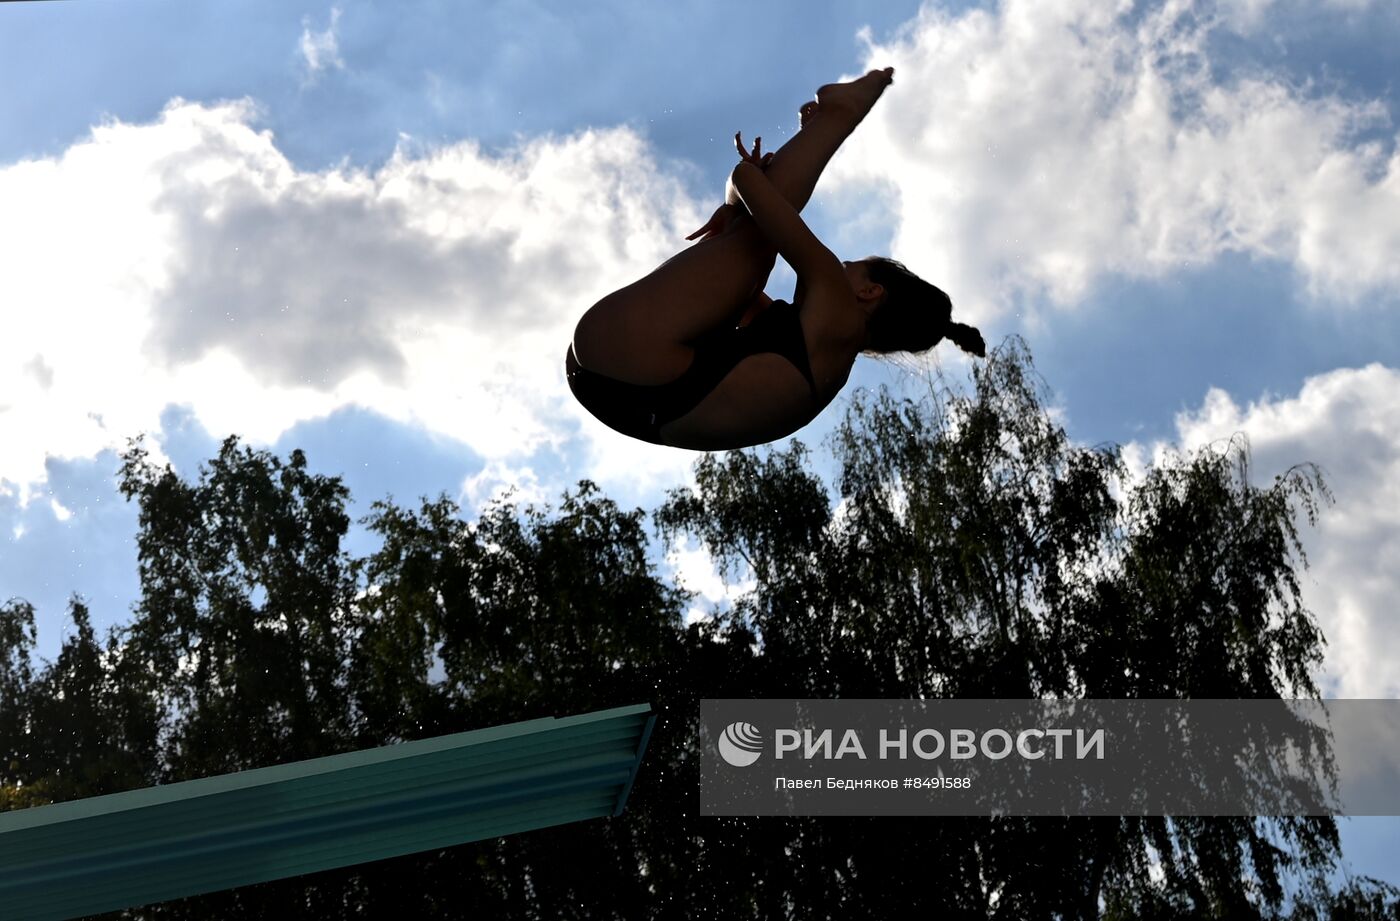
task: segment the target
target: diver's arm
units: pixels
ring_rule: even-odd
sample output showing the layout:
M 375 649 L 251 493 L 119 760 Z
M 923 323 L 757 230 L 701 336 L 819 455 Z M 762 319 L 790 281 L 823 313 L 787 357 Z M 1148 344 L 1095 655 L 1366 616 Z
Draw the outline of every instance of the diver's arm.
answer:
M 799 278 L 810 282 L 817 279 L 846 282 L 845 273 L 839 260 L 810 230 L 790 203 L 765 175 L 760 167 L 749 161 L 741 161 L 733 170 L 730 178 L 743 203 L 763 233 L 793 269 Z
M 717 235 L 723 231 L 732 219 L 747 214 L 747 210 L 731 176 L 726 179 L 725 201 L 714 213 L 706 224 L 686 237 L 687 240 L 704 240 Z M 765 169 L 774 156 L 773 152 L 760 156 L 762 138 L 756 138 L 752 158 L 761 169 Z M 749 156 L 740 146 L 741 153 Z
M 699 229 L 686 237 L 687 240 L 703 240 L 721 233 L 732 219 L 738 216 L 747 214 L 747 210 L 730 176 L 726 182 L 725 202 L 714 213 L 707 223 Z
M 726 179 L 726 189 L 725 204 L 741 208 L 745 207 L 734 183 L 732 174 Z
M 761 137 L 756 137 L 752 153 L 745 152 L 739 141 L 739 137 L 736 133 L 736 144 L 743 159 L 751 162 L 761 170 L 766 170 L 775 155 L 772 151 L 764 155 L 761 151 Z M 726 204 L 745 208 L 742 198 L 735 184 L 732 173 L 726 183 Z

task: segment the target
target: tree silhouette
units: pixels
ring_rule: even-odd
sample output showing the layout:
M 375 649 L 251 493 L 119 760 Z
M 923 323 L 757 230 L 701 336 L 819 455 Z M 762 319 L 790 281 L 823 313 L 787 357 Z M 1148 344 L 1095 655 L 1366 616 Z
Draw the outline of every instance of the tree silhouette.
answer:
M 470 523 L 446 495 L 409 510 L 381 500 L 364 521 L 380 548 L 360 560 L 344 552 L 348 495 L 338 478 L 312 473 L 300 450 L 285 461 L 229 440 L 191 482 L 153 464 L 138 440 L 124 453 L 119 486 L 140 508 L 138 548 L 142 593 L 132 618 L 99 649 L 80 601 L 70 607 L 77 631 L 36 675 L 30 665 L 34 612 L 20 600 L 0 607 L 0 808 L 16 808 L 527 719 L 651 701 L 660 718 L 624 815 L 126 911 L 130 918 L 416 917 L 427 918 L 818 918 L 938 915 L 1017 918 L 1400 917 L 1394 890 L 1362 881 L 1334 890 L 1327 875 L 1341 854 L 1330 818 L 726 818 L 697 816 L 699 700 L 714 697 L 1274 698 L 1311 695 L 1323 639 L 1299 595 L 1297 513 L 1312 518 L 1327 489 L 1307 464 L 1282 473 L 1268 489 L 1252 486 L 1242 440 L 1167 460 L 1133 478 L 1113 446 L 1075 446 L 1055 419 L 1025 345 L 1011 339 L 976 370 L 968 394 L 936 378 L 924 400 L 857 394 L 831 443 L 839 472 L 832 492 L 811 470 L 804 445 L 702 457 L 693 489 L 675 489 L 651 518 L 662 543 L 697 537 L 727 574 L 752 579 L 755 587 L 708 619 L 685 623 L 689 596 L 661 576 L 642 510 L 623 510 L 585 481 L 553 510 L 498 502 Z

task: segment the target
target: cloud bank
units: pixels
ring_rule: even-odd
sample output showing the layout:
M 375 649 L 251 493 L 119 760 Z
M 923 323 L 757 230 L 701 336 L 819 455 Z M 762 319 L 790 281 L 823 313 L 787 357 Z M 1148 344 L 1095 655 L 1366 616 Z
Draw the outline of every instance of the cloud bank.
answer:
M 390 160 L 372 172 L 343 167 L 311 173 L 293 167 L 269 132 L 256 129 L 257 107 L 248 100 L 207 105 L 175 99 L 148 125 L 109 121 L 59 156 L 0 167 L 0 303 L 5 305 L 0 357 L 0 488 L 25 494 L 44 478 L 44 456 L 91 457 L 139 432 L 158 432 L 162 409 L 184 403 L 215 437 L 235 432 L 255 443 L 269 443 L 294 424 L 354 405 L 465 443 L 500 477 L 524 459 L 569 448 L 592 478 L 634 485 L 682 477 L 692 457 L 617 437 L 575 406 L 563 382 L 562 360 L 575 320 L 595 299 L 643 274 L 678 250 L 702 217 L 678 179 L 656 168 L 644 139 L 626 128 L 531 139 L 494 154 L 468 141 L 426 151 L 405 140 Z
M 1190 451 L 1241 432 L 1248 436 L 1256 485 L 1267 486 L 1273 477 L 1299 462 L 1317 463 L 1336 503 L 1322 510 L 1315 528 L 1298 523 L 1310 567 L 1302 581 L 1305 604 L 1315 613 L 1328 641 L 1322 687 L 1345 698 L 1400 698 L 1400 622 L 1394 615 L 1396 598 L 1400 596 L 1400 370 L 1374 364 L 1361 368 L 1337 370 L 1308 379 L 1295 396 L 1267 397 L 1241 406 L 1222 390 L 1212 388 L 1198 409 L 1178 415 L 1176 446 Z M 1136 468 L 1162 457 L 1169 445 L 1127 445 L 1125 456 Z
M 962 309 L 986 318 L 1019 306 L 1075 306 L 1103 275 L 1157 277 L 1234 252 L 1288 264 L 1313 298 L 1344 303 L 1395 296 L 1400 275 L 1400 157 L 1383 102 L 1342 99 L 1272 74 L 1251 72 L 1225 76 L 1209 51 L 1212 38 L 1256 23 L 1274 0 L 1177 0 L 1149 5 L 1096 0 L 1005 0 L 993 9 L 951 14 L 929 4 L 888 42 L 867 41 L 867 66 L 895 66 L 896 82 L 833 163 L 829 174 L 844 190 L 835 204 L 849 215 L 867 209 L 870 191 L 878 192 L 894 223 L 893 253 L 946 286 Z M 1389 141 L 1362 140 L 1365 132 L 1390 134 Z M 1364 6 L 1336 1 L 1338 10 Z

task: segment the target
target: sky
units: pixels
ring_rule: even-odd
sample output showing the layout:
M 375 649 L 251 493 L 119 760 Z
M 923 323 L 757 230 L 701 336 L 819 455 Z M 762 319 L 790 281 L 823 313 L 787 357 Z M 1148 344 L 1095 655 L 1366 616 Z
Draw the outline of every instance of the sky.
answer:
M 830 165 L 804 217 L 842 259 L 888 253 L 951 293 L 957 318 L 980 326 L 989 343 L 1024 336 L 1071 436 L 1081 444 L 1119 443 L 1134 468 L 1244 433 L 1260 486 L 1301 461 L 1319 464 L 1336 500 L 1302 536 L 1308 556 L 1303 595 L 1329 641 L 1319 682 L 1328 696 L 1400 698 L 1400 258 L 1400 98 L 1393 50 L 1400 42 L 1400 6 L 1387 0 L 855 0 L 851 2 L 359 2 L 70 0 L 0 4 L 0 162 L 0 595 L 36 605 L 40 656 L 57 655 L 72 594 L 87 600 L 97 629 L 128 620 L 136 594 L 136 511 L 116 491 L 117 454 L 140 433 L 155 458 L 191 478 L 229 434 L 284 457 L 299 446 L 316 472 L 344 477 L 359 515 L 385 496 L 407 505 L 446 492 L 471 516 L 499 495 L 548 503 L 585 477 L 625 506 L 656 507 L 668 489 L 693 482 L 694 454 L 620 437 L 575 405 L 563 381 L 562 356 L 579 314 L 675 253 L 721 200 L 738 129 L 774 148 L 797 129 L 797 109 L 824 83 L 893 65 L 896 81 Z M 1400 847 L 1400 818 L 1342 822 L 1350 870 L 1400 882 L 1387 857 Z M 967 360 L 946 344 L 915 364 L 859 360 L 848 388 L 915 388 L 930 368 L 966 380 Z M 698 593 L 695 617 L 735 594 L 694 546 L 661 562 Z M 845 396 L 796 437 L 816 446 L 841 418 Z M 790 299 L 794 276 L 780 264 L 768 293 Z M 373 547 L 357 529 L 351 552 Z

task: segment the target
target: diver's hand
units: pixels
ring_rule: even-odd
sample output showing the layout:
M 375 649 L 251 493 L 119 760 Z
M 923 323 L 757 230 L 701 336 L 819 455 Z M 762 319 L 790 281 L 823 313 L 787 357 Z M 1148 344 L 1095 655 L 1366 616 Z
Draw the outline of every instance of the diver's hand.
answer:
M 728 201 L 717 209 L 706 224 L 685 238 L 685 239 L 702 241 L 719 234 L 736 218 L 748 212 L 731 188 L 727 193 Z M 763 154 L 761 150 L 761 137 L 756 137 L 751 152 L 744 147 L 740 132 L 736 132 L 735 139 L 736 148 L 742 160 L 753 164 L 761 169 L 766 169 L 773 157 L 774 153 Z
M 703 241 L 722 232 L 731 220 L 743 212 L 742 206 L 727 203 L 720 206 L 705 225 L 686 237 L 687 240 L 696 240 Z
M 755 137 L 752 153 L 746 150 L 741 138 L 741 132 L 735 132 L 735 146 L 742 161 L 751 163 L 761 169 L 765 169 L 771 161 L 774 155 L 773 153 L 761 154 L 761 137 Z

